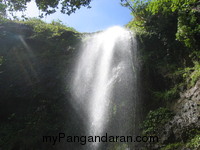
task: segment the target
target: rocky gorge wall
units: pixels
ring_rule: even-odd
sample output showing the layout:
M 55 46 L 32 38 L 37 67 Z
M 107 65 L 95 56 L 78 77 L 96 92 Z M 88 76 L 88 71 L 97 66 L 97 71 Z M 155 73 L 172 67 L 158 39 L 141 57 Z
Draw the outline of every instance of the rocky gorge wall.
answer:
M 175 149 L 182 150 L 199 150 L 200 146 L 200 93 L 200 80 L 198 80 L 195 85 L 195 86 L 185 91 L 180 93 L 180 98 L 175 101 L 175 102 L 171 103 L 169 107 L 174 114 L 174 115 L 164 126 L 160 127 L 158 131 L 157 130 L 157 135 L 159 138 L 159 143 L 152 145 L 146 146 L 150 149 L 154 149 L 171 150 Z
M 70 135 L 76 135 L 82 133 L 83 122 L 70 103 L 71 96 L 69 90 L 69 85 L 67 81 L 69 81 L 72 75 L 71 68 L 75 61 L 79 44 L 81 41 L 81 34 L 70 29 L 57 22 L 55 22 L 48 24 L 38 19 L 31 19 L 25 22 L 21 22 L 9 21 L 0 23 L 0 123 L 0 149 L 13 150 L 21 149 L 22 150 L 28 149 L 32 150 L 39 149 L 48 149 L 50 150 L 70 148 L 70 149 L 75 148 L 79 149 L 80 145 L 73 144 L 65 146 L 66 142 L 54 146 L 50 143 L 46 143 L 42 142 L 42 136 L 49 135 L 57 135 L 60 131 Z

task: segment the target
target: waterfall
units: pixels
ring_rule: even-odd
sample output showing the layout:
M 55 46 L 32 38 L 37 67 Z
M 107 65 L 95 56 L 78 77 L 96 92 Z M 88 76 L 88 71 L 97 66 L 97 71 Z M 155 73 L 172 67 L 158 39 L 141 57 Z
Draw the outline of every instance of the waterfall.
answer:
M 137 76 L 136 69 L 137 71 L 136 50 L 137 50 L 136 41 L 131 32 L 123 28 L 118 26 L 114 26 L 102 32 L 95 33 L 90 35 L 86 35 L 84 43 L 81 48 L 81 51 L 76 65 L 74 77 L 72 86 L 72 90 L 76 105 L 77 108 L 81 110 L 82 114 L 85 119 L 87 123 L 87 131 L 88 135 L 96 135 L 101 136 L 106 132 L 110 132 L 110 134 L 132 134 L 134 129 L 134 124 L 136 111 L 137 87 Z M 93 149 L 98 149 L 100 143 L 93 143 Z

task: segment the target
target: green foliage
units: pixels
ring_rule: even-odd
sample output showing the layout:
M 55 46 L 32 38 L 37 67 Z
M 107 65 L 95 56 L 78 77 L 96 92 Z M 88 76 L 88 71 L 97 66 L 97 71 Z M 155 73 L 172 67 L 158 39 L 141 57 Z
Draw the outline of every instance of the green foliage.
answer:
M 126 150 L 128 146 L 128 144 L 119 143 L 118 141 L 118 143 L 110 144 L 108 148 L 106 149 L 111 150 Z
M 157 130 L 164 125 L 173 117 L 173 113 L 166 108 L 161 107 L 153 111 L 151 111 L 149 112 L 146 118 L 143 122 L 142 124 L 143 134 L 146 135 L 156 135 Z
M 172 143 L 174 144 L 169 144 L 160 150 L 172 150 L 176 149 L 181 148 L 183 147 L 183 143 Z
M 193 9 L 188 12 L 183 12 L 179 13 L 181 14 L 178 18 L 178 26 L 176 36 L 177 40 L 178 40 L 184 43 L 187 47 L 195 49 L 198 49 L 199 47 L 199 41 L 195 38 L 200 35 L 200 24 L 199 12 L 196 12 L 195 9 Z
M 33 31 L 33 33 L 31 33 L 29 39 L 35 40 L 39 41 L 37 40 L 43 41 L 44 56 L 45 55 L 53 55 L 57 54 L 66 49 L 73 50 L 73 47 L 79 43 L 80 35 L 74 28 L 68 27 L 67 27 L 64 25 L 59 21 L 52 21 L 52 23 L 46 23 L 40 20 L 40 19 L 33 18 L 26 21 L 19 21 L 20 24 L 25 25 L 29 28 L 29 30 Z M 45 46 L 46 44 L 46 48 Z
M 76 45 L 80 40 L 79 38 L 80 34 L 76 32 L 71 28 L 66 27 L 59 22 L 53 22 L 49 24 L 37 19 L 31 19 L 24 22 L 22 21 L 13 21 L 1 22 L 0 35 L 0 84 L 4 87 L 0 89 L 1 96 L 0 115 L 0 148 L 8 150 L 17 149 L 24 150 L 28 149 L 32 150 L 41 149 L 55 149 L 55 146 L 42 143 L 42 136 L 47 135 L 56 135 L 60 132 L 64 132 L 70 135 L 76 135 L 80 134 L 83 126 L 79 117 L 69 103 L 71 96 L 68 91 L 64 91 L 64 87 L 66 86 L 66 81 L 71 80 L 69 71 L 72 64 L 74 61 L 74 53 L 76 49 Z M 39 29 L 40 26 L 45 32 Z
M 90 5 L 91 0 L 56 0 L 35 0 L 36 4 L 39 10 L 40 10 L 44 13 L 41 13 L 40 17 L 43 17 L 45 12 L 45 16 L 46 15 L 52 14 L 56 12 L 56 9 L 58 9 L 58 5 L 61 5 L 61 13 L 68 14 L 69 16 L 72 12 L 73 13 L 82 6 L 89 8 L 90 8 L 89 3 Z M 27 7 L 27 3 L 28 3 L 32 0 L 14 0 L 4 1 L 0 0 L 0 4 L 4 5 L 6 5 L 6 6 L 11 13 L 15 11 L 25 11 Z M 1 5 L 0 6 L 1 8 Z
M 7 5 L 1 3 L 1 0 L 0 3 L 0 20 L 1 18 L 6 16 L 6 9 Z
M 200 4 L 198 0 L 154 0 L 148 1 L 144 0 L 140 1 L 136 0 L 123 0 L 125 6 L 130 8 L 134 17 L 132 21 L 126 26 L 136 32 L 137 32 L 142 57 L 141 58 L 145 72 L 148 72 L 148 76 L 152 80 L 147 83 L 153 86 L 149 89 L 152 100 L 157 102 L 164 101 L 166 102 L 178 98 L 180 90 L 185 90 L 186 86 L 188 88 L 194 85 L 199 78 L 199 74 L 200 49 L 200 45 L 199 41 L 200 37 L 200 15 L 199 8 Z
M 179 87 L 178 89 L 179 85 L 177 85 L 172 88 L 168 90 L 166 90 L 163 92 L 164 91 L 159 91 L 153 92 L 153 96 L 155 99 L 156 100 L 159 102 L 163 102 L 163 101 L 167 102 L 165 101 L 170 101 L 175 99 L 179 97 Z
M 39 19 L 35 18 L 32 18 L 25 21 L 2 21 L 1 26 L 2 26 L 0 34 L 1 39 L 0 43 L 1 41 L 2 52 L 5 51 L 5 53 L 7 48 L 15 44 L 23 48 L 24 44 L 29 47 L 28 43 L 29 44 L 36 42 L 38 42 L 38 44 L 33 44 L 34 49 L 35 49 L 33 53 L 36 55 L 39 54 L 40 56 L 44 55 L 45 56 L 49 56 L 58 55 L 71 52 L 74 50 L 74 47 L 78 46 L 79 43 L 81 38 L 81 34 L 79 33 L 74 29 L 70 27 L 68 27 L 64 25 L 59 21 L 52 21 L 52 23 L 46 23 Z M 24 51 L 21 55 L 25 55 Z M 10 39 L 9 41 L 5 39 Z M 29 43 L 26 42 L 29 41 Z
M 188 142 L 187 142 L 186 146 L 189 148 L 193 149 L 194 150 L 198 150 L 200 147 L 200 135 L 196 135 L 195 137 Z
M 200 63 L 198 62 L 194 62 L 194 66 L 192 67 L 190 67 L 184 68 L 184 72 L 183 76 L 184 78 L 187 82 L 187 84 L 189 88 L 195 85 L 196 81 L 200 78 Z
M 198 37 L 200 36 L 200 24 L 199 26 L 200 20 L 200 13 L 198 9 L 199 5 L 198 0 L 160 0 L 144 1 L 138 2 L 137 0 L 133 0 L 131 3 L 129 0 L 129 5 L 124 5 L 130 8 L 131 8 L 134 17 L 133 21 L 128 24 L 128 28 L 129 27 L 136 30 L 137 31 L 144 32 L 152 32 L 157 31 L 152 27 L 160 26 L 159 24 L 159 20 L 163 18 L 168 18 L 166 17 L 172 16 L 176 17 L 177 28 L 177 32 L 175 35 L 177 40 L 183 42 L 187 47 L 195 49 L 198 49 L 199 47 Z M 161 24 L 161 26 L 165 26 L 167 24 Z M 151 28 L 148 27 L 151 26 Z
M 11 21 L 2 16 L 0 16 L 0 24 L 3 23 L 4 23 Z
M 35 35 L 36 37 L 41 36 L 42 38 L 42 36 L 46 38 L 52 38 L 57 36 L 61 36 L 65 31 L 69 31 L 76 32 L 76 33 L 78 32 L 74 29 L 70 27 L 67 27 L 64 25 L 59 21 L 52 21 L 52 23 L 48 24 L 39 19 L 35 18 L 31 18 L 33 19 L 30 19 L 21 23 L 28 25 L 33 28 L 36 34 Z
M 178 70 L 174 72 L 171 76 L 171 78 L 180 78 L 181 80 L 179 84 L 175 87 L 174 86 L 174 90 L 176 88 L 177 90 L 181 88 L 182 87 L 190 88 L 194 86 L 196 82 L 200 79 L 200 63 L 197 61 L 193 61 L 194 65 L 190 67 L 178 68 Z
M 131 9 L 134 17 L 132 21 L 126 26 L 136 32 L 138 37 L 140 53 L 141 55 L 140 59 L 142 63 L 142 71 L 141 75 L 143 80 L 143 86 L 147 96 L 145 103 L 147 108 L 153 109 L 161 106 L 164 107 L 179 97 L 179 93 L 195 85 L 195 84 L 200 78 L 200 41 L 199 43 L 200 35 L 200 4 L 199 0 L 152 0 L 148 1 L 144 0 L 140 1 L 136 0 L 122 0 L 125 6 Z M 164 125 L 172 118 L 173 114 L 165 108 L 161 108 L 154 111 L 150 111 L 142 126 L 143 134 L 155 135 L 157 130 L 161 130 Z M 183 131 L 185 135 L 185 140 L 191 139 L 190 148 L 193 149 L 199 149 L 198 145 L 199 141 L 198 136 L 193 137 L 190 135 L 197 135 L 192 131 Z M 176 143 L 177 141 L 172 141 L 173 143 L 164 143 L 168 145 L 162 149 L 165 150 L 178 149 L 187 147 L 185 143 Z M 192 146 L 192 144 L 197 146 Z
M 146 18 L 150 17 L 149 16 L 148 12 L 146 10 L 147 5 L 149 4 L 149 0 L 148 1 L 142 0 L 130 0 L 132 1 L 125 0 L 121 0 L 123 6 L 128 7 L 132 12 L 133 17 L 134 15 L 133 21 L 129 22 L 127 25 L 127 27 L 137 32 L 138 33 L 147 33 L 147 31 L 144 24 L 145 24 L 147 20 Z
M 200 28 L 199 21 L 200 21 L 198 8 L 195 6 L 199 5 L 197 0 L 171 0 L 173 1 L 168 0 L 164 0 L 161 2 L 158 0 L 154 0 L 148 5 L 147 10 L 153 14 L 154 15 L 158 14 L 160 13 L 164 15 L 168 15 L 172 13 L 174 13 L 174 15 L 177 15 L 177 23 L 178 23 L 176 36 L 177 40 L 182 41 L 187 47 L 196 48 L 197 48 L 198 42 L 196 38 L 197 34 L 199 37 L 200 32 Z
M 192 5 L 193 6 L 196 2 L 197 4 L 197 0 L 152 0 L 149 4 L 147 8 L 148 11 L 152 12 L 152 14 L 155 14 L 160 13 L 165 14 L 172 13 L 178 11 L 185 11 L 190 9 Z
M 197 128 L 190 128 L 192 129 L 187 129 L 185 130 L 185 134 L 187 138 L 187 141 L 191 141 L 191 139 L 193 139 L 196 135 L 200 135 L 200 130 Z

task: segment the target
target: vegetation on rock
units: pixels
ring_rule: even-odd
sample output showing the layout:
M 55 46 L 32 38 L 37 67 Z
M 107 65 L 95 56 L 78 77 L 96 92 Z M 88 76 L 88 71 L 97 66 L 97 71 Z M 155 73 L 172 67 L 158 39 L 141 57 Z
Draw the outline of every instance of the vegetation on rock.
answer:
M 153 111 L 151 111 L 149 112 L 146 118 L 142 124 L 142 128 L 144 129 L 143 131 L 143 135 L 156 135 L 157 131 L 167 123 L 174 115 L 171 111 L 166 108 L 161 107 Z
M 200 36 L 200 12 L 199 10 L 200 4 L 198 0 L 171 0 L 173 1 L 165 0 L 159 0 L 143 1 L 134 0 L 130 1 L 123 1 L 123 4 L 131 9 L 134 16 L 134 19 L 126 26 L 131 29 L 136 30 L 140 44 L 141 58 L 145 72 L 151 79 L 153 83 L 150 83 L 150 85 L 155 85 L 150 92 L 153 95 L 159 99 L 159 102 L 163 100 L 164 102 L 177 98 L 179 91 L 189 88 L 194 85 L 200 76 L 199 71 L 200 46 L 199 42 Z
M 158 130 L 160 126 L 166 125 L 174 118 L 166 111 L 160 111 L 169 108 L 180 98 L 179 92 L 184 93 L 184 91 L 193 87 L 200 78 L 200 41 L 199 43 L 200 35 L 200 4 L 198 0 L 150 0 L 146 1 L 134 0 L 121 0 L 123 5 L 127 7 L 131 10 L 134 17 L 132 21 L 130 21 L 127 27 L 135 31 L 137 34 L 140 52 L 140 59 L 142 63 L 141 77 L 143 80 L 142 85 L 146 100 L 145 103 L 147 110 L 151 110 L 150 112 L 146 111 L 147 116 L 143 123 L 143 133 L 148 134 L 158 134 L 162 133 L 162 129 Z M 198 134 L 194 133 L 192 138 L 187 135 L 187 130 L 181 128 L 181 133 L 178 130 L 176 134 L 186 134 L 179 139 L 174 139 L 174 141 L 164 141 L 168 143 L 157 145 L 157 149 L 161 148 L 166 149 L 173 149 L 187 147 L 193 149 L 198 149 L 200 145 L 196 144 L 198 140 Z M 188 126 L 188 130 L 194 130 L 198 131 L 198 125 Z M 169 128 L 169 132 L 175 132 L 173 128 Z M 160 107 L 165 107 L 162 109 L 157 109 Z M 195 146 L 192 147 L 193 143 Z
M 70 72 L 72 66 L 81 40 L 81 34 L 77 32 L 72 28 L 66 27 L 59 22 L 53 22 L 49 24 L 43 22 L 37 19 L 31 19 L 24 22 L 3 20 L 0 24 L 0 85 L 0 116 L 1 120 L 0 131 L 0 148 L 9 150 L 14 149 L 19 149 L 23 150 L 28 149 L 62 149 L 63 144 L 59 144 L 53 147 L 49 144 L 42 142 L 42 136 L 49 135 L 55 135 L 61 132 L 67 133 L 71 135 L 79 135 L 82 131 L 80 125 L 84 126 L 70 103 L 71 97 L 69 91 L 69 82 L 72 75 Z M 68 145 L 69 148 L 75 146 Z M 77 130 L 71 130 L 75 128 Z

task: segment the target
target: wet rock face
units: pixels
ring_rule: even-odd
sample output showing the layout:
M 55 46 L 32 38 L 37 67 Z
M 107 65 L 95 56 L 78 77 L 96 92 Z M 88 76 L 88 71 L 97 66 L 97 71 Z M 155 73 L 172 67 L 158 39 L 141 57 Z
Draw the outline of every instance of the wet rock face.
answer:
M 188 140 L 188 136 L 187 134 L 190 130 L 195 129 L 200 129 L 200 80 L 199 80 L 194 87 L 184 92 L 185 93 L 180 93 L 180 98 L 172 107 L 172 109 L 175 113 L 176 114 L 173 119 L 164 126 L 162 131 L 160 135 L 160 142 L 164 144 L 167 143 L 171 143 L 173 139 L 173 141 L 179 141 L 186 142 L 187 138 Z
M 200 80 L 199 80 L 194 87 L 186 91 L 185 93 L 181 93 L 180 95 L 181 97 L 178 101 L 174 108 L 174 112 L 175 111 L 177 115 L 175 116 L 180 116 L 180 117 L 182 120 L 182 127 L 187 126 L 189 126 L 193 124 L 197 127 L 200 127 Z

